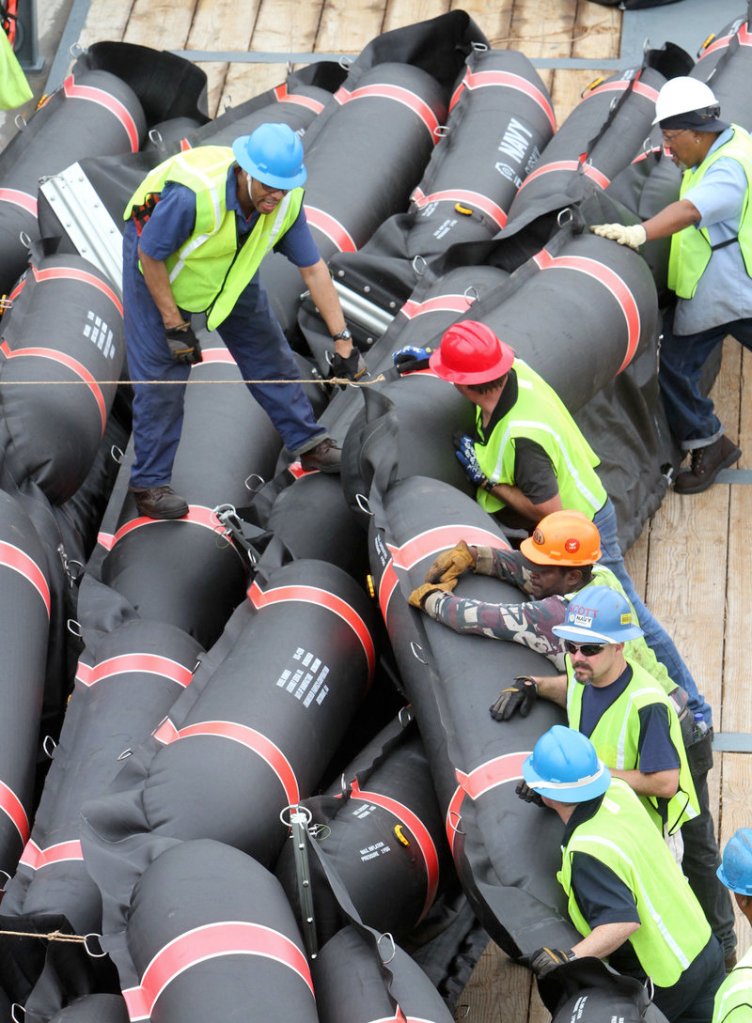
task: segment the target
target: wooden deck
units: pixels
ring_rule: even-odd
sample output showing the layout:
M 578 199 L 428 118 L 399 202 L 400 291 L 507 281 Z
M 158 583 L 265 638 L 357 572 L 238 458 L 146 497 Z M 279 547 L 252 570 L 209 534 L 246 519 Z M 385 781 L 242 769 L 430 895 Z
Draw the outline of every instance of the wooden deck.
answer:
M 354 54 L 379 33 L 460 7 L 474 18 L 495 47 L 519 49 L 530 57 L 618 58 L 622 12 L 583 0 L 456 0 L 306 0 L 92 0 L 80 45 L 111 38 L 160 48 L 210 51 L 335 52 Z M 714 708 L 717 731 L 752 733 L 752 701 L 744 695 L 749 625 L 747 572 L 752 578 L 752 486 L 720 484 L 701 495 L 682 498 L 670 494 L 627 559 L 639 590 L 670 632 Z M 485 952 L 460 1000 L 455 1018 L 473 1023 L 541 1023 L 548 1018 L 527 970 L 511 965 L 493 944 Z M 752 356 L 728 341 L 722 372 L 715 389 L 717 404 L 728 432 L 747 453 L 738 467 L 749 467 L 752 456 L 752 401 L 743 402 L 746 381 L 752 374 Z M 749 792 L 752 785 L 752 756 L 728 752 L 718 756 L 710 787 L 722 844 L 737 827 L 751 824 Z M 275 64 L 211 62 L 201 65 L 209 77 L 209 115 L 216 115 L 284 79 L 287 63 Z M 539 72 L 551 91 L 559 124 L 564 120 L 597 72 L 558 69 Z M 738 930 L 741 952 L 750 944 L 750 928 L 740 917 Z

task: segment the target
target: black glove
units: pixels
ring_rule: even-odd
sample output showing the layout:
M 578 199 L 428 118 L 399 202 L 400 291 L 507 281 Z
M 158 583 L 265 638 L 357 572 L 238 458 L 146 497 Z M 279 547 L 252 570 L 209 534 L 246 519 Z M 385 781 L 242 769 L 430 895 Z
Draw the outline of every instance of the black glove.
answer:
M 529 786 L 523 779 L 517 785 L 515 789 L 515 793 L 521 800 L 542 807 L 546 807 L 540 794 Z
M 541 947 L 533 952 L 520 958 L 519 962 L 529 967 L 539 979 L 544 977 L 554 969 L 576 958 L 575 954 L 571 951 L 545 947 Z
M 367 374 L 367 368 L 360 350 L 353 346 L 350 356 L 344 357 L 335 352 L 330 356 L 329 361 L 331 369 L 330 376 L 340 378 L 344 377 L 355 382 Z
M 527 717 L 537 696 L 537 685 L 530 676 L 518 676 L 502 689 L 496 701 L 490 708 L 490 714 L 497 721 L 508 721 L 519 711 L 521 717 Z
M 188 323 L 182 326 L 165 329 L 165 338 L 173 360 L 177 362 L 192 365 L 202 361 L 202 354 L 199 342 L 193 331 L 192 326 Z

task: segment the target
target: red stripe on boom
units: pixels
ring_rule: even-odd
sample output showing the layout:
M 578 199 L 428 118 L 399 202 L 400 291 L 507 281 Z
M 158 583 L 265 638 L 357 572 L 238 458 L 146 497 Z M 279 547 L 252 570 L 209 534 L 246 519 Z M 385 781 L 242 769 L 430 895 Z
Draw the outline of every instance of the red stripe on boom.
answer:
M 299 786 L 293 769 L 283 752 L 270 739 L 254 729 L 236 722 L 226 721 L 210 721 L 200 722 L 177 729 L 170 718 L 166 718 L 154 733 L 155 738 L 164 745 L 190 737 L 212 737 L 228 739 L 241 745 L 255 753 L 268 764 L 277 777 L 284 790 L 288 804 L 296 803 L 300 800 Z
M 428 130 L 432 140 L 436 144 L 439 140 L 435 133 L 439 125 L 438 119 L 432 109 L 421 97 L 404 87 L 384 83 L 360 87 L 350 92 L 344 88 L 340 88 L 334 95 L 334 99 L 341 104 L 359 99 L 377 98 L 393 100 L 407 107 L 417 115 Z
M 131 1021 L 149 1018 L 161 994 L 179 975 L 198 964 L 214 958 L 240 955 L 264 957 L 275 961 L 291 970 L 301 978 L 313 996 L 313 984 L 305 956 L 295 943 L 279 932 L 256 923 L 229 921 L 203 925 L 178 936 L 162 948 L 153 958 L 144 972 L 140 985 L 123 991 Z
M 94 398 L 99 412 L 102 436 L 104 434 L 107 418 L 107 409 L 104 397 L 97 381 L 84 365 L 65 353 L 52 349 L 40 347 L 30 347 L 11 350 L 6 341 L 1 341 L 0 350 L 8 360 L 19 357 L 42 358 L 61 364 L 71 371 L 86 384 L 87 388 Z
M 704 49 L 698 58 L 698 62 L 708 55 L 721 49 L 725 49 L 735 37 L 732 33 L 729 35 L 716 39 Z M 752 34 L 749 30 L 745 19 L 742 23 L 736 35 L 739 41 L 739 45 L 746 46 L 752 46 Z
M 630 86 L 630 81 L 620 80 L 607 82 L 600 85 L 587 94 L 586 99 L 604 92 L 625 92 Z M 655 103 L 658 95 L 658 90 L 639 81 L 635 81 L 631 88 L 634 93 Z
M 49 586 L 42 571 L 30 556 L 14 545 L 0 540 L 0 566 L 8 568 L 24 577 L 34 588 L 42 598 L 49 619 L 51 609 L 51 596 Z
M 399 584 L 398 578 L 394 568 L 393 561 L 390 559 L 382 574 L 379 586 L 379 604 L 383 619 L 387 620 L 388 607 L 392 596 Z
M 458 830 L 462 804 L 466 795 L 475 800 L 497 786 L 522 779 L 522 764 L 529 755 L 529 751 L 505 754 L 480 765 L 467 774 L 456 769 L 455 773 L 459 784 L 449 803 L 446 816 L 446 832 L 453 854 L 455 837 Z
M 107 297 L 115 306 L 122 318 L 123 312 L 122 302 L 110 285 L 100 279 L 95 275 L 86 271 L 70 267 L 54 267 L 39 269 L 32 265 L 32 271 L 35 281 L 42 282 L 50 280 L 73 280 L 87 284 L 95 288 Z
M 433 312 L 455 312 L 464 313 L 471 307 L 472 301 L 467 296 L 463 295 L 450 295 L 438 296 L 419 303 L 409 298 L 399 311 L 409 320 L 421 315 Z
M 357 251 L 357 245 L 342 223 L 330 214 L 313 206 L 305 204 L 305 212 L 308 223 L 323 233 L 340 251 L 353 252 Z
M 365 623 L 355 610 L 341 598 L 325 590 L 315 587 L 303 585 L 294 585 L 278 587 L 263 591 L 255 580 L 247 591 L 248 598 L 253 607 L 258 610 L 274 604 L 295 601 L 313 604 L 331 611 L 347 623 L 355 633 L 363 648 L 367 661 L 370 680 L 375 668 L 375 649 L 372 637 Z
M 8 785 L 0 780 L 0 810 L 10 819 L 20 836 L 22 843 L 26 844 L 30 835 L 30 826 L 26 812 L 19 798 Z
M 433 903 L 438 888 L 439 876 L 439 863 L 437 851 L 430 833 L 418 816 L 404 804 L 383 794 L 360 789 L 357 779 L 354 779 L 351 786 L 351 798 L 370 802 L 390 812 L 411 831 L 417 842 L 426 869 L 426 895 L 420 919 L 424 917 Z
M 639 343 L 641 327 L 639 308 L 632 293 L 622 278 L 612 269 L 592 258 L 575 256 L 566 256 L 552 257 L 545 248 L 532 257 L 542 271 L 560 269 L 571 270 L 585 274 L 604 286 L 616 301 L 624 316 L 628 333 L 626 354 L 617 371 L 618 376 L 631 362 Z
M 50 865 L 63 862 L 78 861 L 82 862 L 84 858 L 80 841 L 75 840 L 59 843 L 43 849 L 32 840 L 28 840 L 18 864 L 25 866 L 31 870 L 36 871 Z
M 192 672 L 176 661 L 160 655 L 140 653 L 133 653 L 109 658 L 93 667 L 79 661 L 76 673 L 76 680 L 86 687 L 90 687 L 105 679 L 128 673 L 137 672 L 161 676 L 185 688 L 189 685 L 192 679 Z
M 204 506 L 190 505 L 188 514 L 181 519 L 165 520 L 159 520 L 141 516 L 134 518 L 126 523 L 115 533 L 109 548 L 110 550 L 122 539 L 129 534 L 141 528 L 164 525 L 166 523 L 186 522 L 198 525 L 225 536 L 224 529 L 212 510 Z
M 16 189 L 0 188 L 0 201 L 4 201 L 19 207 L 23 209 L 36 218 L 38 214 L 38 203 L 36 198 L 29 194 Z
M 610 184 L 610 179 L 595 167 L 585 161 L 575 160 L 555 161 L 540 167 L 530 173 L 525 179 L 519 189 L 518 193 L 532 181 L 546 174 L 554 172 L 575 172 L 580 171 L 586 176 L 604 189 Z
M 76 84 L 74 75 L 70 74 L 63 84 L 64 93 L 67 98 L 76 99 L 92 102 L 106 109 L 115 116 L 125 131 L 129 141 L 131 152 L 136 153 L 139 149 L 139 136 L 135 121 L 126 107 L 112 95 L 101 89 L 90 86 Z
M 499 228 L 505 228 L 507 221 L 507 214 L 502 208 L 481 193 L 472 190 L 460 189 L 446 189 L 426 196 L 419 187 L 414 190 L 410 200 L 420 209 L 433 202 L 458 202 L 474 206 L 488 215 Z
M 319 101 L 307 96 L 291 93 L 288 90 L 287 85 L 284 83 L 275 87 L 274 92 L 275 98 L 280 102 L 286 102 L 300 105 L 317 113 L 323 110 L 324 104 Z
M 459 524 L 451 524 L 426 530 L 407 541 L 399 547 L 387 546 L 393 557 L 395 567 L 409 570 L 425 558 L 455 546 L 463 538 L 469 544 L 497 546 L 503 543 L 499 536 L 483 528 Z
M 556 121 L 553 109 L 546 95 L 532 83 L 523 77 L 510 72 L 496 70 L 474 71 L 468 70 L 453 96 L 449 106 L 450 113 L 465 87 L 470 90 L 481 88 L 497 86 L 514 89 L 523 93 L 530 98 L 543 110 L 553 131 L 556 132 Z

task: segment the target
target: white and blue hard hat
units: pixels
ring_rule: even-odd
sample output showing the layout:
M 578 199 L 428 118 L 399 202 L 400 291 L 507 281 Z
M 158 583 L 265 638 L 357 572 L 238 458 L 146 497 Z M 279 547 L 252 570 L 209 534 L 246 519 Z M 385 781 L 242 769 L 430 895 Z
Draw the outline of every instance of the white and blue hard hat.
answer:
M 576 592 L 569 603 L 564 624 L 552 627 L 554 634 L 563 639 L 582 643 L 605 644 L 619 643 L 638 638 L 645 634 L 636 621 L 630 605 L 626 598 L 619 592 L 606 586 L 591 584 Z
M 726 887 L 741 895 L 752 896 L 752 828 L 742 828 L 736 831 L 723 850 L 722 862 L 717 871 L 717 876 Z
M 251 134 L 237 138 L 232 145 L 233 153 L 240 167 L 255 179 L 268 187 L 287 191 L 305 184 L 307 177 L 306 169 L 303 162 L 304 154 L 303 145 L 300 138 L 288 125 L 280 123 L 265 123 L 257 127 Z
M 601 796 L 608 788 L 611 781 L 610 771 L 600 759 L 591 741 L 579 731 L 560 725 L 555 725 L 538 739 L 532 752 L 523 763 L 522 772 L 525 783 L 543 797 L 565 803 L 579 803 Z

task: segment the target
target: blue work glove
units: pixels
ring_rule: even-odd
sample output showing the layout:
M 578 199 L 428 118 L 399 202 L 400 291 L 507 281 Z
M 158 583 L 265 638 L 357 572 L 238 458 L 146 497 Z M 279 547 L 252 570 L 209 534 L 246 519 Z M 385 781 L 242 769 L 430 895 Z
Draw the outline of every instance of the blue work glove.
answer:
M 432 349 L 423 347 L 413 346 L 406 346 L 393 353 L 393 362 L 395 366 L 401 374 L 427 368 Z
M 479 465 L 474 447 L 473 439 L 468 435 L 454 435 L 455 455 L 462 466 L 469 481 L 474 484 L 488 491 L 492 490 L 495 484 L 486 477 Z

